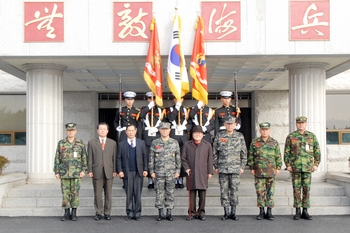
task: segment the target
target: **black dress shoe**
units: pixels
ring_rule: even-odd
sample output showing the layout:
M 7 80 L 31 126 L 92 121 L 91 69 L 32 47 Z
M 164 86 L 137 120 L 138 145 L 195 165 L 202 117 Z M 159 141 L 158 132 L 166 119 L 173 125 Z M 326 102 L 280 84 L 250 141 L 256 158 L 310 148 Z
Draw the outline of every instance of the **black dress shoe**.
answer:
M 199 220 L 203 221 L 207 220 L 206 219 L 204 216 L 200 215 L 198 217 Z
M 148 189 L 154 189 L 154 184 L 149 184 L 148 187 Z
M 179 184 L 175 184 L 175 189 L 179 188 Z
M 182 184 L 178 184 L 178 188 L 183 189 L 184 187 L 184 185 Z
M 133 220 L 139 221 L 140 219 L 140 217 L 138 216 L 133 218 L 135 219 Z
M 131 216 L 127 216 L 125 220 L 128 221 L 132 219 L 132 217 Z
M 105 215 L 104 218 L 106 220 L 111 220 L 111 219 L 110 215 Z
M 101 219 L 101 215 L 97 214 L 96 213 L 95 220 L 98 221 Z

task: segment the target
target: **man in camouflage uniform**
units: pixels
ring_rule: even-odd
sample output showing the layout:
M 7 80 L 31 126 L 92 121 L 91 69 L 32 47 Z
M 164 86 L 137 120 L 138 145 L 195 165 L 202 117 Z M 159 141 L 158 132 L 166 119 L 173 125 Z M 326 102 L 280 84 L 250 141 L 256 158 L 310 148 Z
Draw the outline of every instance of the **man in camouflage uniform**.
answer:
M 307 117 L 301 116 L 296 118 L 296 126 L 297 130 L 289 134 L 286 138 L 284 156 L 284 161 L 288 171 L 292 172 L 292 178 L 294 202 L 294 206 L 296 209 L 296 213 L 293 218 L 298 221 L 301 218 L 308 220 L 312 220 L 312 217 L 308 213 L 307 209 L 310 208 L 310 199 L 311 175 L 313 171 L 316 171 L 321 161 L 320 147 L 316 135 L 311 132 L 306 130 L 307 122 Z M 303 211 L 301 215 L 300 207 L 303 207 Z M 302 192 L 302 200 L 301 197 L 301 190 Z
M 160 138 L 160 134 L 158 130 L 158 128 L 163 118 L 164 113 L 162 109 L 160 107 L 156 106 L 154 101 L 155 99 L 155 95 L 151 92 L 147 92 L 146 95 L 148 103 L 149 104 L 141 108 L 139 118 L 139 129 L 137 130 L 138 134 L 138 137 L 144 140 L 148 151 L 147 160 L 148 162 L 149 156 L 149 152 L 151 144 L 154 139 Z M 148 189 L 153 189 L 154 187 L 153 178 L 152 180 L 151 175 L 148 171 Z
M 250 145 L 248 159 L 248 165 L 250 169 L 251 174 L 254 175 L 255 183 L 255 187 L 257 195 L 257 205 L 260 209 L 259 215 L 255 217 L 258 220 L 262 220 L 264 217 L 270 220 L 275 220 L 271 210 L 274 206 L 275 177 L 277 175 L 279 175 L 282 164 L 281 154 L 280 152 L 279 143 L 274 139 L 270 137 L 270 123 L 266 122 L 259 124 L 260 128 L 259 132 L 261 136 L 253 140 Z M 264 207 L 267 207 L 267 212 L 265 216 L 265 213 Z
M 219 179 L 221 196 L 221 204 L 224 208 L 224 215 L 220 220 L 225 220 L 229 218 L 234 220 L 238 220 L 236 213 L 236 207 L 238 204 L 238 186 L 240 183 L 240 176 L 244 171 L 247 160 L 247 150 L 243 134 L 234 130 L 236 126 L 236 117 L 230 116 L 226 118 L 224 125 L 226 130 L 218 133 L 214 139 L 213 148 L 214 165 L 215 171 L 219 175 Z M 229 212 L 229 206 L 231 206 L 231 215 Z
M 125 131 L 126 130 L 126 126 L 130 125 L 134 125 L 136 128 L 138 127 L 137 120 L 138 122 L 139 112 L 141 110 L 133 106 L 135 100 L 136 94 L 137 93 L 130 91 L 126 91 L 123 95 L 125 99 L 124 100 L 126 104 L 126 106 L 122 107 L 122 108 L 121 112 L 118 108 L 114 121 L 114 126 L 119 134 L 119 137 L 118 142 L 120 142 L 127 139 L 127 137 Z
M 79 191 L 81 183 L 81 178 L 85 176 L 85 173 L 87 169 L 87 155 L 85 146 L 82 140 L 75 138 L 77 132 L 75 123 L 69 123 L 65 125 L 66 129 L 67 137 L 59 141 L 57 147 L 55 157 L 54 166 L 53 170 L 57 179 L 61 179 L 61 188 L 63 196 L 62 207 L 65 211 L 64 216 L 60 219 L 63 221 L 70 219 L 74 221 L 77 221 L 76 210 L 80 205 L 79 198 Z M 70 208 L 72 208 L 72 212 L 70 215 Z
M 177 100 L 174 95 L 173 100 L 175 105 L 166 108 L 166 117 L 167 121 L 171 123 L 170 137 L 176 140 L 180 147 L 180 152 L 182 152 L 183 147 L 184 143 L 188 141 L 189 137 L 188 132 L 192 131 L 192 122 L 189 116 L 189 109 L 183 106 L 184 97 L 181 97 L 181 100 Z M 184 188 L 183 181 L 183 177 L 188 176 L 182 166 L 181 168 L 180 175 L 176 181 L 175 188 Z
M 180 174 L 181 163 L 180 150 L 178 143 L 175 139 L 170 138 L 170 123 L 166 122 L 161 122 L 159 128 L 161 136 L 160 138 L 153 140 L 150 148 L 149 161 L 149 170 L 151 174 L 151 177 L 155 179 L 156 200 L 155 207 L 158 209 L 159 213 L 157 221 L 161 221 L 164 219 L 163 212 L 163 208 L 167 208 L 166 220 L 172 221 L 171 211 L 174 207 L 174 194 L 175 190 L 174 183 L 174 178 L 178 178 Z
M 233 93 L 229 91 L 224 91 L 220 92 L 221 97 L 221 101 L 223 105 L 215 110 L 214 122 L 215 124 L 215 134 L 216 134 L 221 131 L 225 131 L 225 127 L 224 124 L 225 120 L 228 116 L 232 116 L 236 118 L 237 122 L 235 129 L 239 130 L 241 126 L 241 121 L 240 116 L 237 120 L 237 115 L 239 115 L 240 111 L 240 109 L 230 104 L 232 99 L 232 95 Z

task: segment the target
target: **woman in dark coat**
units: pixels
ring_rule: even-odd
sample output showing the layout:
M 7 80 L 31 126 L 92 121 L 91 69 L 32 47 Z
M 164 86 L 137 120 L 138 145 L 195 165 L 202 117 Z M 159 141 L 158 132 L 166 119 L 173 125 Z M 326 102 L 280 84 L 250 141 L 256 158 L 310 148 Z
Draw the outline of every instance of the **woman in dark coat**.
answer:
M 203 221 L 205 220 L 205 208 L 206 190 L 208 187 L 208 179 L 212 177 L 213 171 L 213 155 L 212 148 L 211 144 L 203 139 L 203 132 L 201 126 L 194 126 L 192 133 L 192 140 L 185 143 L 182 152 L 182 165 L 184 169 L 189 176 L 191 182 L 187 182 L 187 190 L 190 190 L 190 203 L 189 214 L 191 211 L 191 215 L 186 219 L 191 220 L 191 216 L 199 219 Z M 196 210 L 196 194 L 198 191 L 198 198 L 199 196 L 198 210 Z

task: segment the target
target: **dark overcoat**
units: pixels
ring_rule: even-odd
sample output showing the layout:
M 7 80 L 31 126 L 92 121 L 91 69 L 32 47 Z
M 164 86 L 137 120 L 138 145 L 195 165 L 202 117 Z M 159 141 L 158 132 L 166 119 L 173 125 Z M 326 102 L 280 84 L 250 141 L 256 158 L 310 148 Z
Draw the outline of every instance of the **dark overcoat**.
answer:
M 196 146 L 192 139 L 191 141 L 187 141 L 184 145 L 182 152 L 182 165 L 185 171 L 191 168 L 190 181 L 190 190 L 206 190 L 208 187 L 208 174 L 213 174 L 213 153 L 211 144 L 207 141 L 203 140 Z M 189 182 L 186 182 L 188 190 L 188 186 Z

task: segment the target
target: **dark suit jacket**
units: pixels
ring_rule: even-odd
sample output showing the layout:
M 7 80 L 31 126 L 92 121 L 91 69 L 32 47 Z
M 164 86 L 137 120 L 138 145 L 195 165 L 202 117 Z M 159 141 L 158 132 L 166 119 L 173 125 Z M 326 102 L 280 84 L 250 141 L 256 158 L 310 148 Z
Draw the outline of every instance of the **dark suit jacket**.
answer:
M 114 140 L 107 138 L 105 144 L 105 148 L 103 151 L 102 149 L 99 137 L 95 138 L 96 139 L 91 139 L 88 143 L 88 173 L 93 172 L 93 179 L 101 179 L 103 174 L 103 165 L 104 167 L 105 174 L 108 180 L 113 178 L 113 172 L 116 172 L 116 165 L 117 145 Z
M 127 178 L 129 170 L 129 144 L 127 140 L 124 140 L 118 143 L 117 164 L 117 173 L 122 172 L 124 173 L 124 177 Z M 147 154 L 147 149 L 144 141 L 140 139 L 136 138 L 136 156 L 137 170 L 141 178 L 143 175 L 143 171 L 148 171 Z

